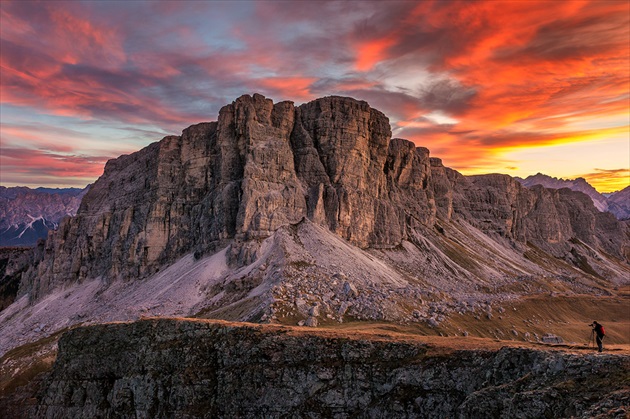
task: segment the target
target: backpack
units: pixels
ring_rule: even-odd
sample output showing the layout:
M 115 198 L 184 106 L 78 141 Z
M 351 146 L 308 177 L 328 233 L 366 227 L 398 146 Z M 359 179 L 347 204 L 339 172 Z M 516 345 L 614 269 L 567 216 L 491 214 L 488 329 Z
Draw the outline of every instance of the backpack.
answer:
M 601 324 L 597 324 L 595 328 L 595 332 L 599 335 L 597 336 L 605 336 L 605 332 L 604 328 Z

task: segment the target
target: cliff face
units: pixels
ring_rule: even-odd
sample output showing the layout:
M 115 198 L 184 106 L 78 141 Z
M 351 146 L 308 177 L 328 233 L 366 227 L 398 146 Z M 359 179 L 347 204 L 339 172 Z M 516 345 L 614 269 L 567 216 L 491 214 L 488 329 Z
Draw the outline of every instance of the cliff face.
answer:
M 612 214 L 599 212 L 585 194 L 565 188 L 557 190 L 536 186 L 529 188 L 523 187 L 517 180 L 506 175 L 483 175 L 468 177 L 472 184 L 464 189 L 457 210 L 478 228 L 487 233 L 500 235 L 522 243 L 532 242 L 555 256 L 560 257 L 572 248 L 572 242 L 578 240 L 596 249 L 601 249 L 621 259 L 627 259 L 629 249 L 627 232 Z
M 370 312 L 368 318 L 410 319 L 409 304 L 416 305 L 423 290 L 480 294 L 527 279 L 539 282 L 541 293 L 548 290 L 543 278 L 551 276 L 567 283 L 570 291 L 601 292 L 628 281 L 630 251 L 628 226 L 595 209 L 586 195 L 564 189 L 526 188 L 507 175 L 464 176 L 430 157 L 428 150 L 401 139 L 392 139 L 387 117 L 364 102 L 338 97 L 327 97 L 296 107 L 290 102 L 275 103 L 257 94 L 240 98 L 220 111 L 218 121 L 190 126 L 179 136 L 170 136 L 137 152 L 108 162 L 103 175 L 86 194 L 75 218 L 66 219 L 35 254 L 32 268 L 22 275 L 19 295 L 29 295 L 32 304 L 62 286 L 98 280 L 104 287 L 133 279 L 160 278 L 167 267 L 194 254 L 195 261 L 225 249 L 225 261 L 232 272 L 223 276 L 200 272 L 194 294 L 207 301 L 214 311 L 244 298 L 268 305 L 274 300 L 297 306 L 299 300 L 316 295 L 309 305 L 328 304 L 331 320 L 346 313 Z M 259 305 L 227 318 L 259 319 Z M 406 301 L 395 310 L 393 292 Z M 343 301 L 337 297 L 341 293 L 363 301 Z M 282 288 L 293 280 L 293 295 Z M 181 303 L 191 311 L 198 303 Z
M 561 189 L 565 188 L 584 193 L 590 197 L 595 207 L 602 212 L 609 212 L 615 216 L 618 220 L 628 220 L 630 217 L 630 185 L 622 190 L 609 194 L 601 194 L 594 189 L 584 178 L 579 178 L 572 180 L 559 179 L 538 173 L 538 174 L 522 179 L 517 177 L 515 179 L 528 188 L 538 185 L 551 189 Z
M 58 357 L 51 372 L 39 382 L 39 391 L 28 396 L 26 388 L 0 399 L 7 417 L 170 417 L 174 418 L 229 417 L 398 417 L 402 418 L 551 417 L 586 417 L 623 415 L 630 395 L 625 384 L 630 358 L 623 355 L 585 355 L 520 348 L 457 350 L 432 347 L 416 341 L 361 336 L 350 338 L 332 334 L 308 334 L 286 328 L 246 326 L 220 323 L 163 319 L 142 321 L 130 324 L 112 324 L 75 329 L 65 334 L 60 341 Z M 21 405 L 19 399 L 30 401 Z
M 171 136 L 140 151 L 108 162 L 104 173 L 83 200 L 77 216 L 62 223 L 58 232 L 47 242 L 39 264 L 26 288 L 32 289 L 33 295 L 43 295 L 57 284 L 88 278 L 102 277 L 110 279 L 144 277 L 189 251 L 212 252 L 232 238 L 240 242 L 267 237 L 281 226 L 296 223 L 306 216 L 360 247 L 399 245 L 407 227 L 421 223 L 430 225 L 435 211 L 428 182 L 429 174 L 428 151 L 403 140 L 390 141 L 390 127 L 386 117 L 363 102 L 337 97 L 324 98 L 295 108 L 290 102 L 273 103 L 259 95 L 242 97 L 221 110 L 218 122 L 200 124 L 187 128 L 180 137 Z M 235 245 L 232 253 L 237 263 L 245 263 L 253 258 L 248 246 Z

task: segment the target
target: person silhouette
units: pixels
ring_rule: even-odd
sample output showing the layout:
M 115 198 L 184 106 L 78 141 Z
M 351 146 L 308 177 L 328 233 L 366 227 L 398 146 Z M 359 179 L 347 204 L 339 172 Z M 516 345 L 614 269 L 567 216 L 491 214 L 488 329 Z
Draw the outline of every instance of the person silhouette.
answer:
M 592 321 L 594 322 L 591 324 L 593 332 L 596 334 L 596 340 L 598 348 L 598 352 L 602 352 L 603 350 L 603 339 L 605 335 L 605 331 L 603 326 L 596 321 Z

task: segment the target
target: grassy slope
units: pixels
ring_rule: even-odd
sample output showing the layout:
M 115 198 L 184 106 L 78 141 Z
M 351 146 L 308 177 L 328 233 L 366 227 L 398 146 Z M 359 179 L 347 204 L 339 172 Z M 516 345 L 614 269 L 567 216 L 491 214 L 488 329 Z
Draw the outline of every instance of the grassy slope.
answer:
M 566 297 L 529 297 L 517 302 L 508 302 L 503 305 L 505 312 L 499 313 L 496 309 L 492 313 L 492 318 L 488 319 L 486 315 L 476 315 L 468 313 L 462 315 L 454 314 L 436 328 L 432 328 L 424 323 L 415 323 L 404 325 L 376 322 L 350 322 L 338 325 L 329 325 L 329 329 L 347 333 L 360 331 L 425 336 L 440 335 L 453 338 L 458 342 L 469 342 L 464 345 L 469 348 L 477 344 L 484 346 L 487 342 L 516 343 L 536 343 L 534 333 L 541 337 L 545 334 L 549 333 L 562 337 L 566 346 L 578 348 L 588 348 L 590 343 L 591 329 L 588 325 L 595 319 L 606 327 L 607 335 L 604 342 L 606 349 L 630 349 L 630 298 L 626 295 L 611 297 L 576 296 Z M 469 333 L 469 337 L 463 337 L 464 330 Z M 529 339 L 524 338 L 527 331 L 530 335 Z M 513 335 L 512 330 L 516 330 L 519 335 Z

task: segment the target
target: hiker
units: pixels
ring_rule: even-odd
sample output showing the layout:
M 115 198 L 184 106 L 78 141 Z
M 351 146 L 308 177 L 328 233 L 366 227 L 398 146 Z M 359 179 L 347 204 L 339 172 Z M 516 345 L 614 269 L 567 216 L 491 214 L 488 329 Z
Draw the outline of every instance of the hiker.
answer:
M 596 333 L 596 340 L 598 348 L 598 352 L 602 352 L 603 350 L 603 344 L 602 339 L 603 339 L 605 335 L 605 331 L 603 326 L 596 321 L 592 321 L 594 322 L 589 326 L 592 326 L 592 333 Z

